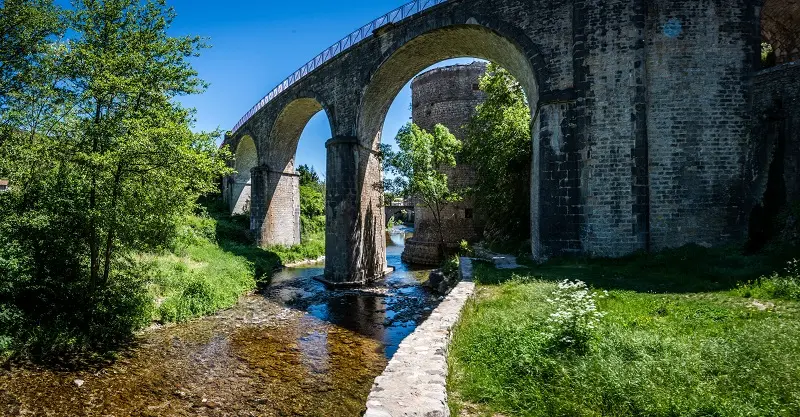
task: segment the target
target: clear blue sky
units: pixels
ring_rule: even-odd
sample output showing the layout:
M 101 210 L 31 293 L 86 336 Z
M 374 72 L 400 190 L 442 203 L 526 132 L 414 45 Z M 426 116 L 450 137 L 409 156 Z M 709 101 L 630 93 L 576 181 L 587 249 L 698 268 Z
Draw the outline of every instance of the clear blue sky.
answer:
M 179 14 L 170 32 L 174 35 L 197 35 L 208 37 L 211 48 L 205 50 L 192 63 L 210 86 L 204 94 L 180 99 L 185 106 L 197 108 L 197 130 L 230 129 L 257 101 L 289 75 L 319 53 L 355 29 L 404 3 L 404 0 L 348 0 L 332 1 L 310 0 L 303 1 L 243 0 L 216 1 L 204 0 L 167 0 Z M 332 136 L 326 116 L 322 111 L 311 120 L 301 138 L 297 155 L 297 164 L 313 165 L 321 175 L 325 175 L 325 153 L 324 142 Z M 407 86 L 397 97 L 386 119 L 383 137 L 387 143 L 392 142 L 399 128 L 410 119 L 410 90 Z M 472 62 L 471 58 L 446 62 Z

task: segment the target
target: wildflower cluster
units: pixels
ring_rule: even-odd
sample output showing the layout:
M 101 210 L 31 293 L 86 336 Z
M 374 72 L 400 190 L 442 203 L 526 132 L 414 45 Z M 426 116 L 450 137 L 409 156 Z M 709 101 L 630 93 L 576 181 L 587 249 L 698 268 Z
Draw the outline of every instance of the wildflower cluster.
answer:
M 547 301 L 556 307 L 557 311 L 552 313 L 548 321 L 548 332 L 554 345 L 563 348 L 568 348 L 580 351 L 586 351 L 604 314 L 597 309 L 597 300 L 608 296 L 608 291 L 599 292 L 591 291 L 585 283 L 581 281 L 564 280 L 558 284 L 558 288 Z

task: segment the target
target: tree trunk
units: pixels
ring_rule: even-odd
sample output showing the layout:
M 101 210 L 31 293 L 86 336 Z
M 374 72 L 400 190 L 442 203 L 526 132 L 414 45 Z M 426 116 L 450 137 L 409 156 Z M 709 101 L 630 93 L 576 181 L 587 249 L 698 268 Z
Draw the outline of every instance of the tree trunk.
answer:
M 117 168 L 114 179 L 114 183 L 112 196 L 111 209 L 112 217 L 109 223 L 105 252 L 105 263 L 103 277 L 103 284 L 105 285 L 108 281 L 110 273 L 110 265 L 113 248 L 117 218 L 117 204 L 119 195 L 122 170 L 122 162 L 120 161 Z
M 100 265 L 99 247 L 96 217 L 94 211 L 96 207 L 97 181 L 96 168 L 92 162 L 91 171 L 92 183 L 91 183 L 89 204 L 90 216 L 89 226 L 90 230 L 90 284 L 95 287 L 99 278 L 99 269 Z M 99 140 L 97 132 L 93 132 L 92 154 L 95 156 L 99 149 Z M 97 100 L 95 115 L 95 125 L 99 125 L 101 118 L 101 110 L 100 99 Z

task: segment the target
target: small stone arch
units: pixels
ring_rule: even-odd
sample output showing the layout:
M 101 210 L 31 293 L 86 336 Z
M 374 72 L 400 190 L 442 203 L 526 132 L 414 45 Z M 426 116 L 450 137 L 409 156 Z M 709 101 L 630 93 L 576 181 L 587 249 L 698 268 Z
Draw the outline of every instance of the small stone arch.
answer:
M 237 141 L 234 153 L 233 167 L 235 171 L 233 175 L 228 179 L 228 190 L 229 194 L 228 199 L 230 207 L 229 208 L 232 214 L 244 214 L 250 212 L 252 183 L 252 169 L 258 165 L 258 153 L 255 142 L 252 136 L 248 134 L 244 134 Z
M 277 171 L 288 172 L 293 172 L 295 156 L 300 137 L 311 118 L 321 111 L 325 111 L 332 133 L 335 125 L 334 118 L 330 106 L 325 105 L 318 95 L 306 92 L 300 92 L 286 103 L 279 112 L 267 135 L 267 145 L 259 161 L 261 165 L 266 166 Z

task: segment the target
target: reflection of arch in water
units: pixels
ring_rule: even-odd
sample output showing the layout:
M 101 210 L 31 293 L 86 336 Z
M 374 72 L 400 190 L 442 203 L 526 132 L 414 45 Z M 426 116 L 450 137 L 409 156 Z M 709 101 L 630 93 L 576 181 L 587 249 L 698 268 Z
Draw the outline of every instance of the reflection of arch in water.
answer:
M 236 172 L 228 179 L 228 196 L 229 208 L 232 214 L 242 214 L 249 213 L 250 209 L 252 185 L 252 169 L 258 164 L 258 155 L 253 138 L 249 135 L 245 135 L 240 140 L 235 152 L 234 168 Z

